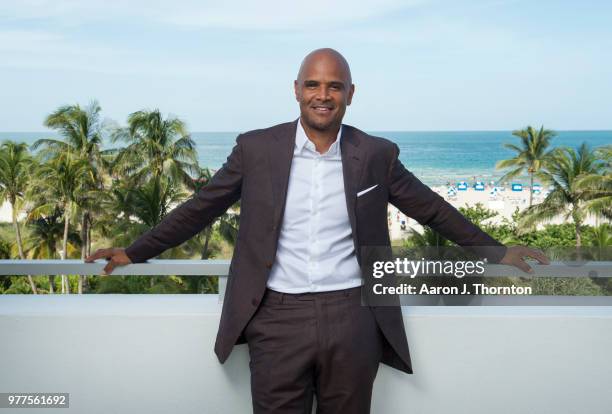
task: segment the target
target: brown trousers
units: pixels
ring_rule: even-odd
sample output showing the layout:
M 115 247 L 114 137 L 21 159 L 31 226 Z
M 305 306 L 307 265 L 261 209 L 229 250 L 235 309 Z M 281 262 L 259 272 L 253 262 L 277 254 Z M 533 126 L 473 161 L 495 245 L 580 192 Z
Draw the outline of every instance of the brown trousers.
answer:
M 288 294 L 267 290 L 257 311 L 245 329 L 244 334 L 249 346 L 253 408 L 255 414 L 311 414 L 314 395 L 317 401 L 317 414 L 358 414 L 370 412 L 372 389 L 382 354 L 383 338 L 370 308 L 361 304 L 360 287 L 343 290 L 317 293 Z

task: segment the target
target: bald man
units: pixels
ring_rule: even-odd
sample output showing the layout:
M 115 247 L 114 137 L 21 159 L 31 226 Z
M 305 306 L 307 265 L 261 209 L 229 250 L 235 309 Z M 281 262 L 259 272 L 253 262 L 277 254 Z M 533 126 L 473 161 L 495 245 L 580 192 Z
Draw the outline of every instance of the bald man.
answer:
M 529 269 L 522 257 L 526 255 L 545 261 L 539 253 L 525 248 L 506 248 L 468 221 L 451 206 L 407 171 L 398 159 L 399 147 L 388 140 L 371 136 L 341 122 L 355 91 L 348 63 L 340 53 L 331 49 L 320 49 L 306 55 L 293 86 L 301 117 L 295 121 L 241 134 L 225 164 L 196 196 L 176 208 L 157 226 L 142 236 L 126 249 L 116 248 L 98 250 L 85 260 L 89 262 L 103 257 L 109 260 L 104 272 L 110 273 L 115 266 L 143 262 L 185 241 L 207 226 L 241 198 L 240 227 L 230 269 L 215 350 L 221 362 L 226 360 L 235 344 L 246 342 L 249 347 L 253 413 L 310 413 L 315 396 L 319 414 L 369 413 L 373 385 L 380 361 L 407 373 L 413 373 L 400 307 L 371 307 L 361 305 L 361 246 L 390 246 L 387 224 L 387 205 L 392 203 L 406 214 L 442 233 L 445 237 L 463 246 L 494 246 L 500 249 L 488 259 Z

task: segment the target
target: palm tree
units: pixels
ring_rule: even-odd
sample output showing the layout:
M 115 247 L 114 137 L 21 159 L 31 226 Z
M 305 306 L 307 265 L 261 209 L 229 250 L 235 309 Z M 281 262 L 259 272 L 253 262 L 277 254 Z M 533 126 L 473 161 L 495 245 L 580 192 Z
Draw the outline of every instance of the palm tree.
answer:
M 32 188 L 38 194 L 31 198 L 37 198 L 38 202 L 30 213 L 30 217 L 37 217 L 43 214 L 49 214 L 58 208 L 63 211 L 64 219 L 64 229 L 61 256 L 62 261 L 67 258 L 68 248 L 67 244 L 71 218 L 76 217 L 78 210 L 77 202 L 87 190 L 93 186 L 93 180 L 90 167 L 87 160 L 71 152 L 60 153 L 42 165 L 37 172 L 37 183 Z M 69 287 L 66 276 L 62 275 L 63 292 L 69 293 Z
M 144 185 L 133 190 L 132 199 L 134 203 L 131 210 L 134 216 L 149 227 L 153 227 L 160 223 L 166 215 L 176 204 L 185 199 L 187 194 L 181 191 L 178 186 L 165 177 L 155 177 L 151 179 Z
M 32 158 L 28 151 L 28 146 L 24 143 L 16 143 L 12 141 L 5 141 L 0 148 L 0 198 L 3 202 L 7 198 L 12 208 L 12 221 L 16 237 L 16 242 L 20 259 L 25 259 L 21 233 L 17 217 L 19 209 L 18 202 L 22 201 L 30 176 L 33 163 Z M 33 294 L 37 294 L 37 288 L 31 275 L 27 276 Z
M 111 244 L 120 246 L 128 244 L 134 240 L 141 234 L 145 232 L 149 227 L 137 220 L 134 214 L 135 205 L 134 200 L 134 192 L 133 185 L 126 180 L 114 179 L 108 190 L 100 195 L 99 204 L 102 212 L 99 218 L 93 225 L 93 229 L 101 236 L 110 240 Z
M 113 143 L 121 139 L 129 145 L 118 152 L 114 165 L 114 173 L 120 175 L 129 175 L 138 183 L 143 183 L 154 177 L 165 176 L 170 177 L 171 181 L 183 184 L 192 190 L 192 182 L 191 173 L 197 173 L 197 154 L 194 142 L 189 135 L 184 122 L 175 117 L 164 118 L 158 109 L 151 111 L 142 110 L 131 114 L 128 118 L 128 127 L 117 129 L 112 136 Z
M 69 152 L 87 161 L 88 169 L 87 173 L 92 177 L 87 191 L 83 191 L 80 198 L 74 202 L 80 207 L 81 235 L 83 242 L 81 249 L 81 256 L 83 260 L 88 253 L 90 242 L 90 227 L 96 205 L 95 201 L 97 197 L 96 192 L 103 190 L 102 177 L 103 168 L 105 163 L 102 157 L 110 151 L 101 151 L 103 124 L 100 119 L 101 106 L 93 100 L 87 107 L 81 108 L 78 104 L 74 105 L 62 106 L 48 116 L 44 122 L 45 126 L 60 132 L 64 140 L 48 139 L 40 139 L 32 145 L 33 150 L 42 146 L 41 156 L 45 159 L 53 158 Z M 78 291 L 82 293 L 83 276 L 79 276 Z
M 68 152 L 75 152 L 84 156 L 91 164 L 99 164 L 101 155 L 100 146 L 102 142 L 102 131 L 103 127 L 100 117 L 101 108 L 96 101 L 92 101 L 87 107 L 81 108 L 78 104 L 62 106 L 46 117 L 44 124 L 47 127 L 59 131 L 64 140 L 48 139 L 39 139 L 32 146 L 33 150 L 41 146 L 45 147 L 44 153 L 54 155 L 58 153 Z
M 603 223 L 598 226 L 593 227 L 593 239 L 591 244 L 596 247 L 603 248 L 607 248 L 612 246 L 612 227 L 608 224 Z
M 604 174 L 586 174 L 578 181 L 577 186 L 583 190 L 586 201 L 586 207 L 590 212 L 608 219 L 612 219 L 612 146 L 598 148 L 595 152 L 596 156 L 604 163 Z
M 525 129 L 513 131 L 511 134 L 521 139 L 520 146 L 507 143 L 503 146 L 516 152 L 515 158 L 499 161 L 496 166 L 497 169 L 513 168 L 500 179 L 503 181 L 511 179 L 518 176 L 526 170 L 530 178 L 530 189 L 529 206 L 531 206 L 533 201 L 533 191 L 534 177 L 541 177 L 540 173 L 548 158 L 550 153 L 548 149 L 551 139 L 556 135 L 554 131 L 546 129 L 542 126 L 538 131 L 529 125 Z
M 524 214 L 520 221 L 519 226 L 523 231 L 532 228 L 535 224 L 549 220 L 560 215 L 573 221 L 575 228 L 576 246 L 581 247 L 581 229 L 587 210 L 584 198 L 584 189 L 579 185 L 580 181 L 584 176 L 592 174 L 600 174 L 603 167 L 602 163 L 585 142 L 576 150 L 569 148 L 559 148 L 554 151 L 544 173 L 545 178 L 552 183 L 552 190 L 541 204 L 532 206 L 525 210 Z
M 30 235 L 24 241 L 24 249 L 27 257 L 31 259 L 57 259 L 57 247 L 62 241 L 64 230 L 64 225 L 62 222 L 63 213 L 58 207 L 48 215 L 39 214 L 37 218 L 33 218 L 28 221 L 29 226 L 31 229 Z M 77 233 L 71 231 L 68 235 L 67 249 L 69 253 L 74 253 L 81 242 Z M 54 282 L 55 276 L 49 274 L 49 293 L 54 293 Z

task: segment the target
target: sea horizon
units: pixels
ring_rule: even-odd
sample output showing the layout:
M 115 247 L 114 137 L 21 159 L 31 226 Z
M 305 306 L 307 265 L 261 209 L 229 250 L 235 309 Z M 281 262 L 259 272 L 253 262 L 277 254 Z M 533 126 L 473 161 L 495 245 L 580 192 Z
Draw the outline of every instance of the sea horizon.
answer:
M 471 184 L 475 181 L 497 182 L 504 172 L 495 169 L 495 164 L 500 160 L 513 157 L 514 152 L 503 147 L 505 143 L 519 143 L 518 138 L 512 135 L 512 130 L 454 130 L 424 131 L 412 130 L 396 131 L 366 130 L 370 134 L 386 138 L 396 143 L 400 149 L 400 159 L 405 166 L 423 182 L 431 186 L 466 181 Z M 234 131 L 194 131 L 189 133 L 196 144 L 199 165 L 218 170 L 230 153 L 236 138 L 240 132 Z M 551 140 L 551 148 L 562 146 L 577 147 L 585 142 L 593 148 L 612 144 L 612 130 L 597 130 L 555 130 L 557 135 Z M 12 132 L 0 132 L 0 142 L 9 139 L 20 142 L 25 142 L 29 145 L 41 138 L 61 138 L 55 131 L 16 131 Z M 122 143 L 111 144 L 109 140 L 105 138 L 103 148 L 121 147 Z M 527 183 L 527 177 L 519 177 L 515 182 Z

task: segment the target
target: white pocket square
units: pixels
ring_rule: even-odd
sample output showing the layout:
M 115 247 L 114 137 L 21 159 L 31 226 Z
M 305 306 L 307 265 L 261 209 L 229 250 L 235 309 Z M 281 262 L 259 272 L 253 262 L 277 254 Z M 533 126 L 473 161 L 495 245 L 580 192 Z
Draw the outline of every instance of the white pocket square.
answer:
M 359 197 L 374 189 L 379 185 L 377 184 L 373 186 L 372 186 L 357 193 L 357 197 Z

